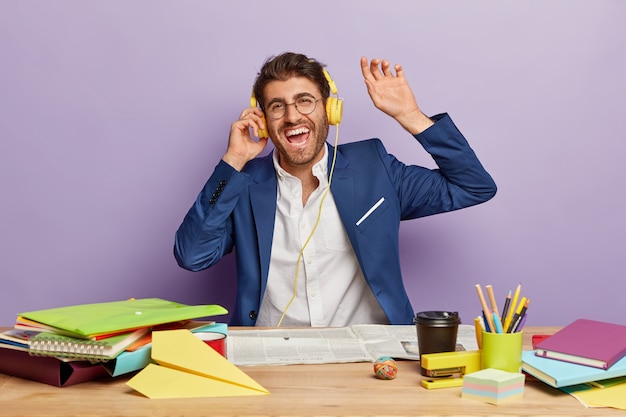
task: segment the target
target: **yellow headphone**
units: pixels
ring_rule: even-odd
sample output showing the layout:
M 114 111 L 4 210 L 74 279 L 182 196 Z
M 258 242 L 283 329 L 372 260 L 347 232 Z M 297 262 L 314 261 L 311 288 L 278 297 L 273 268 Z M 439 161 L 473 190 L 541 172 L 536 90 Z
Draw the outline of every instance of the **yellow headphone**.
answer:
M 331 97 L 333 96 L 327 98 L 326 107 L 326 111 L 329 123 L 329 124 L 333 125 L 337 125 L 341 122 L 343 110 L 343 100 L 337 97 Z M 325 77 L 330 87 L 331 93 L 335 95 L 339 94 L 335 83 L 328 72 L 324 69 L 322 69 Z
M 269 137 L 269 134 L 267 130 L 267 125 L 266 120 L 264 115 L 262 119 L 265 129 L 259 129 L 258 132 L 259 138 L 263 138 L 264 139 Z M 253 90 L 250 100 L 250 106 L 254 108 L 255 107 L 257 107 L 257 100 Z
M 329 124 L 334 125 L 340 124 L 343 112 L 343 100 L 337 97 L 328 96 L 326 103 L 326 112 Z M 322 68 L 323 73 L 329 85 L 332 94 L 337 95 L 338 91 L 335 83 L 328 72 Z M 253 90 L 250 100 L 250 107 L 257 107 L 257 101 Z M 259 130 L 259 138 L 265 138 L 270 137 L 266 129 Z M 263 117 L 263 123 L 267 126 L 265 119 Z

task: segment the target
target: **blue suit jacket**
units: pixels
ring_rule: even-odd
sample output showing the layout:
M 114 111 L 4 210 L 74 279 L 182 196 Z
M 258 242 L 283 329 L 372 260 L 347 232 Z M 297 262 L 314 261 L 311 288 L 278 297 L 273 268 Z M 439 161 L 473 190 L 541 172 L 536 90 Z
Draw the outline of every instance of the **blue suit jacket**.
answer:
M 376 139 L 339 145 L 331 189 L 339 213 L 366 280 L 387 316 L 391 324 L 410 324 L 415 316 L 402 281 L 399 254 L 399 221 L 455 210 L 484 202 L 495 196 L 496 186 L 450 118 L 446 114 L 435 117 L 435 125 L 415 137 L 434 158 L 439 168 L 435 170 L 406 165 L 387 153 L 381 141 Z M 254 325 L 267 282 L 271 253 L 276 205 L 277 183 L 272 157 L 267 156 L 250 161 L 240 173 L 221 160 L 176 233 L 174 253 L 180 267 L 195 271 L 210 267 L 236 247 L 237 281 L 237 298 L 231 321 L 233 325 Z M 358 220 L 382 198 L 384 202 L 357 226 Z M 333 151 L 329 146 L 329 167 Z

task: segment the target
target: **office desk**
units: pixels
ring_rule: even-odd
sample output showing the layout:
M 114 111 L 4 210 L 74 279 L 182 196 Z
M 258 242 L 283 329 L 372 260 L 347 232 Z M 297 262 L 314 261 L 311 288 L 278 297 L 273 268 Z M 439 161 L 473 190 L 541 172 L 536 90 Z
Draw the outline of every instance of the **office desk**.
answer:
M 334 416 L 338 415 L 381 416 L 407 415 L 416 416 L 585 416 L 618 415 L 625 413 L 612 409 L 587 409 L 572 397 L 537 381 L 526 381 L 524 399 L 498 406 L 461 398 L 461 387 L 429 390 L 420 386 L 419 362 L 400 360 L 398 376 L 393 380 L 379 380 L 374 377 L 371 363 L 242 367 L 244 371 L 270 391 L 271 395 L 246 397 L 155 400 L 147 399 L 125 385 L 128 376 L 89 382 L 64 388 L 59 388 L 0 374 L 0 416 L 253 416 Z M 558 328 L 551 327 L 527 327 L 525 331 L 525 348 L 530 348 L 531 334 L 551 334 Z

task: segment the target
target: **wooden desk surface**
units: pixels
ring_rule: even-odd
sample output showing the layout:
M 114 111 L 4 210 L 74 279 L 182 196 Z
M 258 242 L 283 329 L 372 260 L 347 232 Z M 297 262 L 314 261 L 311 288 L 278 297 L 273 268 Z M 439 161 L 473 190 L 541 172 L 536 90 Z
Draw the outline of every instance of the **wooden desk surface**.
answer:
M 374 378 L 371 363 L 242 367 L 244 371 L 270 391 L 271 395 L 247 397 L 152 400 L 144 397 L 125 385 L 128 376 L 96 381 L 60 388 L 0 374 L 0 416 L 245 416 L 334 416 L 338 415 L 383 416 L 409 415 L 414 416 L 576 416 L 615 415 L 622 412 L 612 409 L 587 409 L 572 397 L 537 381 L 527 380 L 523 399 L 498 406 L 461 398 L 461 387 L 429 390 L 420 386 L 421 378 L 418 361 L 400 361 L 397 379 L 387 381 Z M 551 334 L 557 329 L 552 327 L 527 327 L 525 331 L 525 348 L 529 349 L 531 334 Z

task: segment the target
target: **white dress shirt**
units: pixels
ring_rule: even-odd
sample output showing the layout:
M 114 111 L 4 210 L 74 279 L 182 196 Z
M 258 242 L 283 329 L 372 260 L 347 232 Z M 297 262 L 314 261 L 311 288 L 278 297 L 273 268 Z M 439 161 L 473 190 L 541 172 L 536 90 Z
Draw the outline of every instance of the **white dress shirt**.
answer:
M 319 179 L 319 186 L 310 196 L 303 208 L 302 203 L 302 188 L 300 180 L 286 172 L 279 165 L 275 150 L 273 157 L 278 181 L 277 206 L 268 279 L 256 324 L 258 326 L 277 326 L 284 312 L 287 311 L 280 326 L 347 326 L 352 324 L 369 323 L 387 324 L 388 320 L 365 280 L 335 205 L 332 193 L 328 193 L 323 202 L 320 221 L 312 237 L 311 233 L 318 217 L 324 191 L 328 184 L 328 148 L 324 147 L 324 157 L 313 168 L 313 174 Z M 305 247 L 296 272 L 300 250 L 307 243 Z

